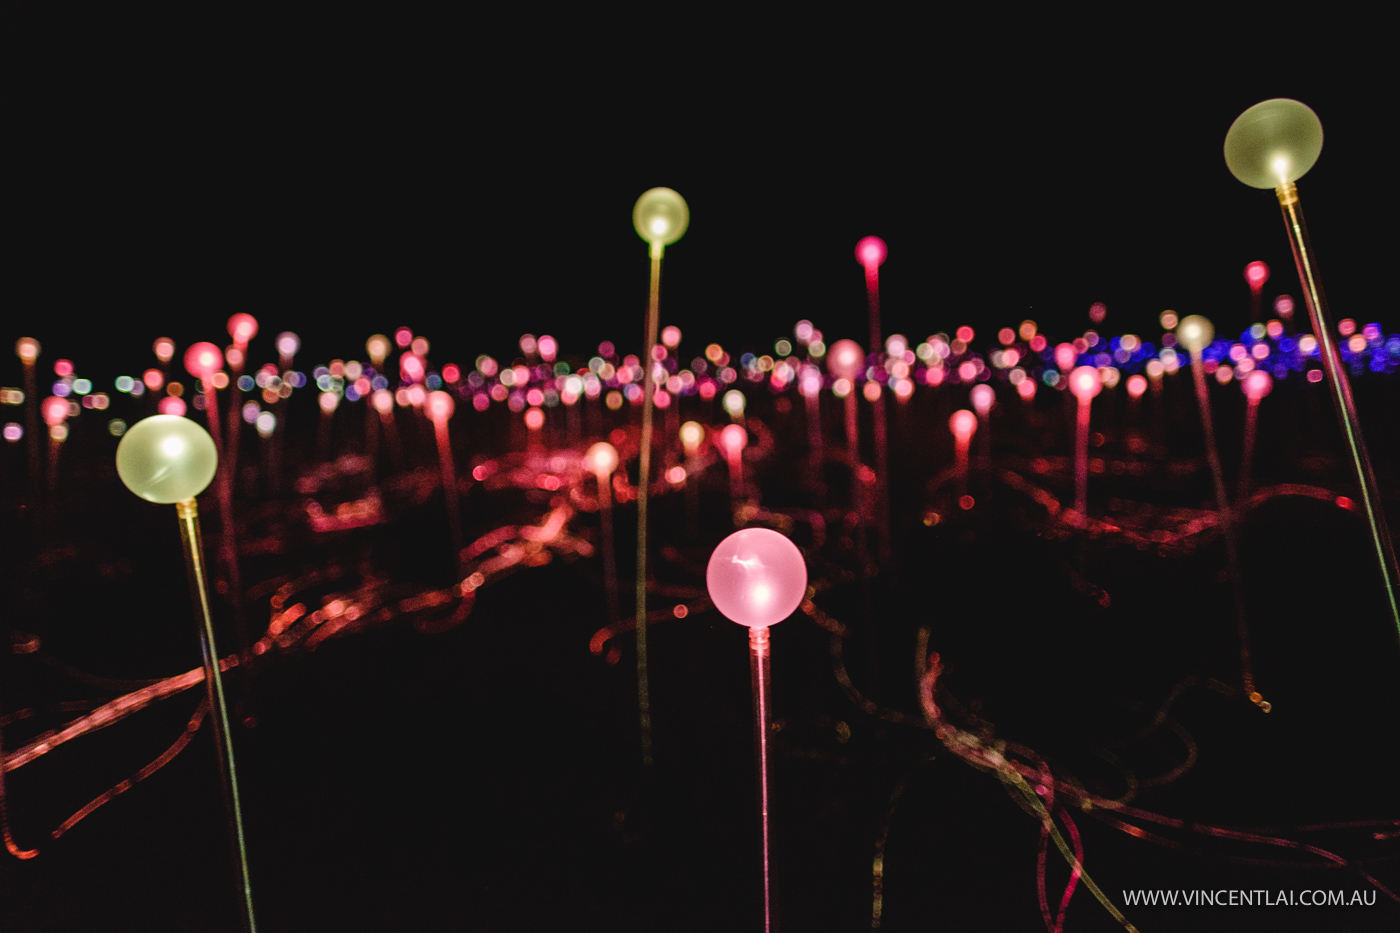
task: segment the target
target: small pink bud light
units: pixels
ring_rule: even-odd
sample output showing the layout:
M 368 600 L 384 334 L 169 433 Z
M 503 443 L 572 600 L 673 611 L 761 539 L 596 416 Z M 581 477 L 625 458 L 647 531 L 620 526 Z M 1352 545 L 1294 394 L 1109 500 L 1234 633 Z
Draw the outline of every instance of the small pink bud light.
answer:
M 865 357 L 864 351 L 854 340 L 844 339 L 839 341 L 831 347 L 828 353 L 828 366 L 831 372 L 839 378 L 844 378 L 850 380 L 856 379 L 864 367 Z
M 1055 347 L 1054 355 L 1056 364 L 1062 371 L 1066 371 L 1073 367 L 1078 355 L 1078 352 L 1072 343 L 1061 343 Z
M 276 344 L 279 354 L 286 357 L 292 357 L 300 349 L 301 343 L 298 335 L 292 332 L 283 332 L 277 336 Z
M 1244 274 L 1246 280 L 1252 290 L 1260 290 L 1270 276 L 1270 269 L 1263 261 L 1255 261 L 1250 263 L 1245 267 Z
M 168 396 L 160 400 L 158 407 L 158 412 L 165 415 L 184 416 L 186 412 L 186 404 L 182 399 L 174 396 Z
M 1135 399 L 1140 397 L 1144 394 L 1148 387 L 1147 379 L 1141 375 L 1132 375 L 1127 381 L 1127 390 L 1130 397 Z
M 187 371 L 193 376 L 200 379 L 207 379 L 220 370 L 223 364 L 223 358 L 222 351 L 214 344 L 207 342 L 198 342 L 189 347 L 184 357 L 184 364 Z
M 175 351 L 175 343 L 169 338 L 162 337 L 157 339 L 153 345 L 153 351 L 160 362 L 167 363 L 172 359 Z
M 392 410 L 394 399 L 393 393 L 386 389 L 375 390 L 371 398 L 372 403 L 376 410 L 385 415 L 389 414 Z
M 38 357 L 40 353 L 40 345 L 38 341 L 33 338 L 27 337 L 22 337 L 15 343 L 15 352 L 22 362 L 26 364 L 32 364 Z
M 994 403 L 995 392 L 989 385 L 979 384 L 971 390 L 971 400 L 978 415 L 986 418 Z
M 531 407 L 525 414 L 524 420 L 528 429 L 532 431 L 538 431 L 543 427 L 545 419 L 544 413 L 542 409 L 535 407 Z
M 549 335 L 545 335 L 538 338 L 537 347 L 540 357 L 547 362 L 554 362 L 558 351 L 558 343 L 556 339 Z
M 319 406 L 323 412 L 328 414 L 334 411 L 338 406 L 341 397 L 336 392 L 330 391 L 323 391 L 318 398 Z
M 455 401 L 449 393 L 440 390 L 429 393 L 426 404 L 426 409 L 430 419 L 436 422 L 444 422 L 451 417 L 455 409 Z
M 956 439 L 961 443 L 966 443 L 976 432 L 978 425 L 977 417 L 972 411 L 965 409 L 955 411 L 949 420 L 949 426 Z
M 1241 382 L 1241 388 L 1251 402 L 1256 403 L 1271 393 L 1273 381 L 1272 377 L 1267 371 L 1260 369 L 1254 369 Z
M 1024 399 L 1028 401 L 1034 398 L 1037 389 L 1035 379 L 1027 378 L 1022 381 L 1017 387 L 1018 394 Z
M 808 574 L 802 554 L 789 539 L 775 531 L 759 528 L 746 528 L 730 535 L 717 546 L 708 563 L 706 581 L 709 594 L 719 612 L 731 621 L 753 628 L 767 628 L 789 617 L 800 605 L 806 593 Z
M 731 456 L 736 455 L 746 447 L 748 442 L 748 435 L 745 428 L 737 424 L 730 424 L 721 431 L 718 438 L 720 445 L 726 449 Z
M 662 343 L 665 347 L 673 349 L 677 347 L 682 337 L 682 333 L 680 329 L 672 324 L 662 329 L 661 336 Z
M 236 346 L 240 348 L 246 347 L 247 343 L 255 336 L 258 330 L 258 323 L 252 315 L 247 313 L 236 313 L 229 318 L 227 326 L 228 331 Z
M 859 263 L 868 270 L 879 267 L 885 260 L 887 256 L 887 245 L 881 238 L 874 236 L 867 236 L 858 241 L 856 248 L 856 257 Z
M 66 399 L 56 396 L 50 396 L 43 401 L 41 408 L 42 416 L 46 424 L 51 427 L 64 423 L 69 414 L 69 403 Z
M 1069 389 L 1075 397 L 1083 401 L 1093 398 L 1099 394 L 1102 388 L 1102 378 L 1097 369 L 1091 366 L 1080 366 L 1071 373 L 1069 379 Z
M 601 482 L 605 482 L 617 466 L 619 458 L 614 446 L 606 442 L 598 442 L 590 447 L 583 458 L 583 467 L 597 476 Z

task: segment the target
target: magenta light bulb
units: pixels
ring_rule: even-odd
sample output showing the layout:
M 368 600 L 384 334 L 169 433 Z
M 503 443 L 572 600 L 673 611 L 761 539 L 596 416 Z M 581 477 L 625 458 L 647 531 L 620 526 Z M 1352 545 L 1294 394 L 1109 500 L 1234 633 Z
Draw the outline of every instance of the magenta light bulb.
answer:
M 241 348 L 245 346 L 256 334 L 258 330 L 258 323 L 252 315 L 247 313 L 236 313 L 230 317 L 227 325 L 228 331 L 235 344 Z
M 1132 375 L 1127 381 L 1127 390 L 1130 397 L 1135 399 L 1141 397 L 1146 391 L 1148 387 L 1147 379 L 1141 375 Z
M 444 422 L 451 417 L 455 408 L 455 402 L 450 394 L 439 390 L 429 393 L 426 403 L 427 412 L 431 420 L 438 422 Z
M 1054 355 L 1056 365 L 1062 370 L 1068 370 L 1073 366 L 1078 354 L 1076 349 L 1073 344 L 1067 343 L 1061 343 L 1055 348 Z
M 971 390 L 970 396 L 974 407 L 978 414 L 983 417 L 987 416 L 994 403 L 994 391 L 989 385 L 979 384 Z
M 887 246 L 881 238 L 874 236 L 868 236 L 861 239 L 856 246 L 856 256 L 861 265 L 868 269 L 875 268 L 883 264 L 887 256 Z
M 1092 366 L 1080 366 L 1072 371 L 1069 378 L 1070 391 L 1082 402 L 1094 398 L 1102 389 L 1102 378 L 1096 368 Z
M 719 443 L 729 452 L 731 456 L 736 455 L 746 447 L 748 442 L 748 435 L 745 428 L 737 424 L 732 424 L 725 427 L 719 434 Z
M 279 334 L 276 341 L 276 346 L 280 355 L 287 357 L 292 357 L 297 353 L 301 345 L 298 335 L 290 331 Z
M 1256 403 L 1266 396 L 1271 392 L 1273 383 L 1272 377 L 1266 370 L 1254 369 L 1241 382 L 1241 387 L 1249 400 Z
M 171 339 L 162 337 L 157 339 L 153 344 L 153 351 L 161 363 L 168 363 L 173 356 L 175 351 L 175 343 Z
M 839 378 L 854 380 L 864 368 L 865 356 L 864 350 L 853 340 L 843 339 L 834 344 L 828 352 L 828 366 L 831 372 Z
M 956 439 L 960 442 L 967 442 L 977 430 L 978 422 L 976 415 L 971 411 L 963 409 L 955 412 L 949 419 L 949 426 Z
M 223 364 L 223 358 L 222 351 L 213 343 L 201 342 L 191 345 L 184 356 L 184 365 L 188 372 L 196 378 L 207 379 L 220 369 Z
M 784 620 L 797 609 L 806 594 L 808 575 L 803 555 L 788 538 L 772 530 L 747 527 L 730 535 L 717 546 L 708 563 L 706 581 L 709 594 L 719 612 L 732 621 L 753 628 L 765 628 Z
M 64 398 L 57 396 L 50 396 L 44 400 L 41 406 L 42 417 L 46 424 L 52 427 L 62 424 L 67 418 L 69 414 L 69 402 Z
M 1246 266 L 1244 272 L 1245 277 L 1250 287 L 1256 290 L 1262 287 L 1271 274 L 1269 268 L 1263 261 L 1253 261 Z

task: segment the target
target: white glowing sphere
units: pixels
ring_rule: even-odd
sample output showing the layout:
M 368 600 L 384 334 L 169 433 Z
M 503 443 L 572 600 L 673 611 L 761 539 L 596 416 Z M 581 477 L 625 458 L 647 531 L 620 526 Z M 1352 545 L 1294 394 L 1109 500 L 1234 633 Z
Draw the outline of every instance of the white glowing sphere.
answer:
M 989 385 L 979 384 L 971 390 L 970 397 L 974 408 L 980 416 L 985 417 L 990 411 L 994 403 L 995 392 Z
M 665 246 L 674 243 L 683 235 L 688 225 L 689 216 L 688 207 L 682 197 L 671 188 L 660 187 L 647 190 L 636 203 L 633 214 L 634 226 L 640 236 L 649 243 Z
M 1235 120 L 1227 133 L 1223 153 L 1229 170 L 1244 184 L 1261 189 L 1272 189 L 1301 177 L 1317 162 L 1323 143 L 1322 126 L 1316 114 L 1305 105 L 1295 100 L 1281 98 L 1264 101 L 1251 107 Z
M 192 498 L 205 490 L 215 475 L 219 456 L 212 439 L 204 428 L 184 417 L 164 414 L 147 417 L 126 430 L 117 449 L 116 464 L 120 480 L 136 495 L 151 502 L 169 504 Z
M 1206 318 L 1200 315 L 1189 315 L 1181 320 L 1176 329 L 1176 336 L 1181 345 L 1196 355 L 1212 342 L 1215 334 L 1213 324 Z
M 619 456 L 614 446 L 606 442 L 599 442 L 591 446 L 586 453 L 583 460 L 583 467 L 601 478 L 611 474 L 618 464 Z
M 839 378 L 854 380 L 864 369 L 866 356 L 864 351 L 854 340 L 844 339 L 832 345 L 827 354 L 827 361 L 830 372 Z

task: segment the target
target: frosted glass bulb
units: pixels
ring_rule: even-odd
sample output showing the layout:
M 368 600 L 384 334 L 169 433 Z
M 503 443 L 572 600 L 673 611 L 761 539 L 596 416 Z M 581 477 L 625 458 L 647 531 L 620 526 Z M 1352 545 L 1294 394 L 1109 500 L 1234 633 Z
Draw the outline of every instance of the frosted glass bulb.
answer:
M 865 352 L 854 340 L 844 339 L 839 341 L 830 348 L 827 355 L 829 371 L 837 377 L 854 380 L 864 368 L 865 358 Z
M 971 390 L 970 397 L 974 408 L 980 416 L 987 416 L 995 402 L 994 391 L 989 385 L 979 384 Z
M 887 247 L 884 241 L 878 237 L 868 236 L 861 239 L 856 245 L 856 256 L 859 263 L 867 269 L 876 268 L 884 262 L 887 256 Z
M 619 458 L 614 446 L 606 442 L 598 442 L 591 446 L 586 453 L 583 460 L 583 467 L 601 478 L 610 475 L 617 466 Z
M 222 352 L 214 343 L 200 342 L 192 345 L 188 348 L 184 358 L 184 365 L 189 373 L 197 378 L 204 379 L 219 371 L 224 362 Z
M 241 347 L 245 346 L 256 334 L 258 330 L 258 323 L 252 315 L 247 313 L 236 313 L 230 317 L 227 326 L 228 331 L 235 344 Z
M 679 429 L 680 440 L 688 456 L 694 456 L 705 436 L 705 430 L 699 423 L 692 421 L 686 421 Z
M 788 538 L 772 530 L 757 528 L 747 528 L 731 534 L 716 547 L 707 566 L 706 581 L 709 594 L 719 612 L 732 621 L 753 628 L 765 628 L 784 620 L 798 608 L 806 593 L 808 575 L 803 555 Z
M 1083 401 L 1091 399 L 1098 395 L 1102 388 L 1102 378 L 1097 368 L 1092 366 L 1081 366 L 1074 369 L 1069 376 L 1069 384 L 1070 390 L 1075 397 Z
M 1180 321 L 1176 330 L 1176 336 L 1181 345 L 1194 354 L 1198 354 L 1213 341 L 1215 332 L 1212 323 L 1205 317 L 1198 315 L 1190 315 Z
M 636 230 L 643 239 L 654 245 L 670 245 L 682 236 L 688 225 L 689 216 L 687 204 L 680 195 L 670 188 L 660 187 L 648 190 L 640 197 L 634 208 L 633 220 Z
M 148 417 L 138 422 L 125 432 L 117 450 L 116 465 L 119 476 L 128 489 L 143 499 L 160 504 L 170 504 L 192 498 L 206 489 L 216 473 L 218 456 L 213 440 L 201 426 L 183 417 L 165 414 Z
M 978 419 L 971 411 L 963 409 L 955 412 L 949 419 L 949 425 L 950 429 L 957 439 L 962 442 L 969 440 L 976 431 L 978 426 Z
M 429 393 L 427 398 L 426 406 L 430 419 L 436 422 L 446 422 L 451 416 L 455 408 L 455 401 L 449 393 L 440 390 Z
M 25 363 L 32 363 L 37 359 L 40 354 L 40 345 L 38 341 L 33 338 L 27 337 L 22 337 L 15 343 L 15 351 L 17 356 Z
M 1224 146 L 1225 159 L 1230 172 L 1244 184 L 1261 189 L 1273 189 L 1302 177 L 1317 162 L 1323 143 L 1322 126 L 1316 114 L 1304 104 L 1294 100 L 1281 98 L 1261 102 L 1248 109 L 1235 120 L 1227 133 Z

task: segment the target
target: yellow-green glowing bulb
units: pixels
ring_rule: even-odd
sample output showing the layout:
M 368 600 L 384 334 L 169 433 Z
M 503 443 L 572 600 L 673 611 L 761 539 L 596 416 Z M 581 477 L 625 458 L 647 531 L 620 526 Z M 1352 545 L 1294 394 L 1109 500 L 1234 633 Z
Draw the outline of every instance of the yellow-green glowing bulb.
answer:
M 1212 323 L 1205 317 L 1198 315 L 1191 315 L 1181 319 L 1176 330 L 1176 336 L 1179 343 L 1193 354 L 1198 354 L 1213 341 L 1215 332 Z
M 688 208 L 683 198 L 671 188 L 659 187 L 648 190 L 640 197 L 634 208 L 633 220 L 635 228 L 641 237 L 652 245 L 652 254 L 658 254 L 662 248 L 675 242 L 683 235 L 688 225 L 689 215 Z
M 1304 104 L 1294 100 L 1281 98 L 1261 102 L 1248 109 L 1235 120 L 1227 133 L 1223 153 L 1229 170 L 1244 184 L 1260 189 L 1273 189 L 1302 177 L 1317 162 L 1323 143 L 1322 126 L 1316 114 Z
M 141 420 L 125 432 L 117 449 L 116 464 L 119 476 L 128 489 L 143 499 L 160 504 L 170 504 L 192 498 L 206 489 L 216 473 L 218 456 L 213 440 L 204 428 L 184 417 L 171 415 L 156 415 Z

